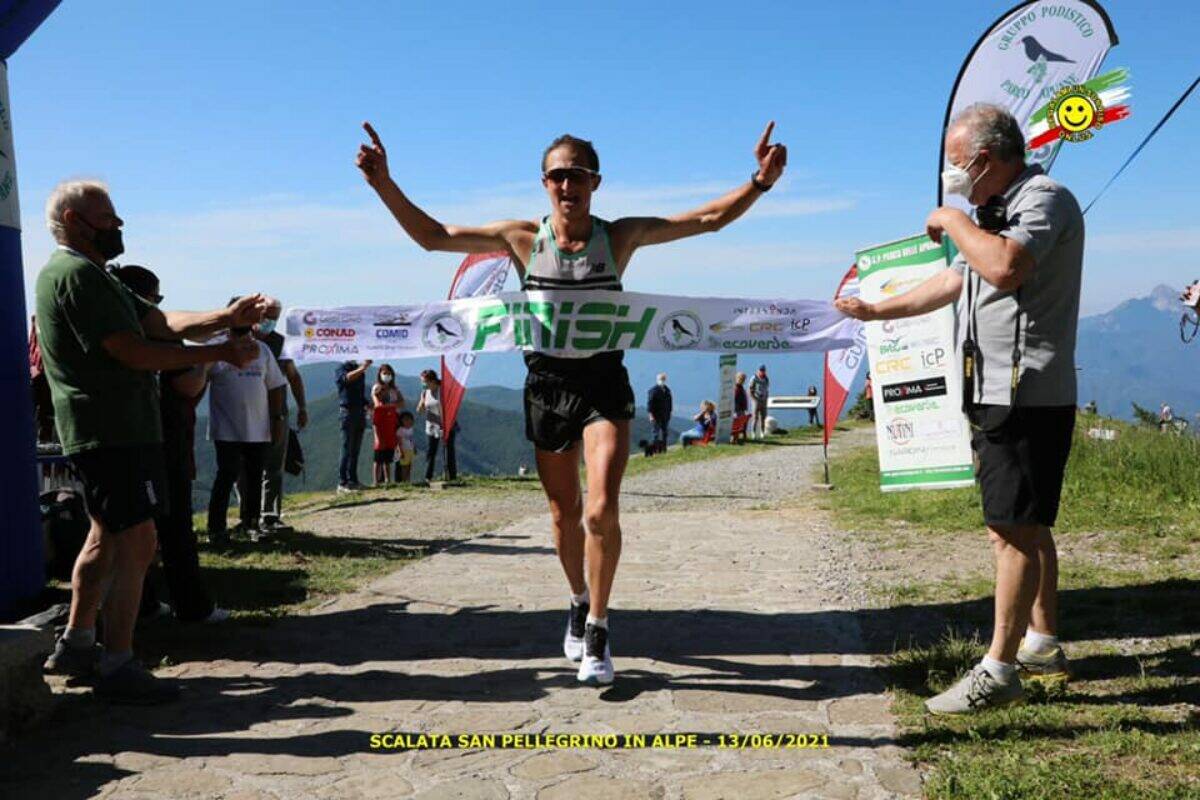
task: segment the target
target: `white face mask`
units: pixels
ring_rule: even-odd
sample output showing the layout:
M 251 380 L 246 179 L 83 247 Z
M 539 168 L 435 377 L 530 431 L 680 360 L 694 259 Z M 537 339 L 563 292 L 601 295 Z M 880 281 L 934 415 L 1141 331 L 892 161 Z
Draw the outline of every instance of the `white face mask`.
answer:
M 951 163 L 947 165 L 941 176 L 943 191 L 944 195 L 954 194 L 968 199 L 976 184 L 987 171 L 987 167 L 977 179 L 972 179 L 968 170 L 978 157 L 978 153 L 968 162 L 966 167 L 959 167 Z
M 393 376 L 385 374 L 380 376 L 380 379 L 385 383 L 390 384 L 393 380 Z

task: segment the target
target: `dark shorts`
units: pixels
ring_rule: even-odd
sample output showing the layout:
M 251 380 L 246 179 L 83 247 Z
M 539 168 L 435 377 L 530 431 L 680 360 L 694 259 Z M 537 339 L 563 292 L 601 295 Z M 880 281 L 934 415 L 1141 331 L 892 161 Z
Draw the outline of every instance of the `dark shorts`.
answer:
M 635 412 L 634 396 L 626 369 L 619 365 L 593 371 L 577 370 L 567 374 L 530 371 L 527 376 L 524 393 L 526 436 L 538 449 L 554 452 L 565 452 L 582 438 L 584 427 L 599 420 L 620 421 L 633 419 Z
M 395 450 L 391 449 L 385 450 L 374 450 L 374 464 L 389 464 L 393 463 Z
M 118 533 L 167 512 L 165 462 L 161 444 L 123 447 L 104 447 L 72 455 L 70 459 L 83 485 L 85 498 L 89 514 L 100 520 L 107 532 Z
M 1052 528 L 1056 521 L 1066 465 L 1071 448 L 1075 417 L 1075 407 L 1016 407 L 996 431 L 973 431 L 972 446 L 979 459 L 978 478 L 981 490 L 985 521 L 990 525 L 1041 525 Z

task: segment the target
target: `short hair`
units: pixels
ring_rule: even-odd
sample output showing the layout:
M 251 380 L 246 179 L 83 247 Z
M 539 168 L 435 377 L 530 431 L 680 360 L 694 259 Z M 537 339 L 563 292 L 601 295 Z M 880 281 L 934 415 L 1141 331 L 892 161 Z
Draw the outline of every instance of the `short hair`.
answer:
M 972 148 L 976 151 L 987 149 L 1000 160 L 1005 162 L 1024 161 L 1026 144 L 1020 125 L 1013 115 L 1000 106 L 986 103 L 976 103 L 967 107 L 954 117 L 947 131 L 964 126 L 968 131 Z
M 135 294 L 143 298 L 148 298 L 151 294 L 155 294 L 161 283 L 157 275 L 147 268 L 137 265 L 115 266 L 112 271 L 119 281 Z
M 564 134 L 556 138 L 545 150 L 542 159 L 542 172 L 546 170 L 547 159 L 551 152 L 561 147 L 568 146 L 583 154 L 587 167 L 599 173 L 600 165 L 598 154 L 592 142 L 568 134 Z
M 63 220 L 66 209 L 77 210 L 85 197 L 97 194 L 108 195 L 108 187 L 100 181 L 83 179 L 73 179 L 60 182 L 52 191 L 46 203 L 45 212 L 46 225 L 56 242 L 62 244 L 66 242 L 66 232 Z

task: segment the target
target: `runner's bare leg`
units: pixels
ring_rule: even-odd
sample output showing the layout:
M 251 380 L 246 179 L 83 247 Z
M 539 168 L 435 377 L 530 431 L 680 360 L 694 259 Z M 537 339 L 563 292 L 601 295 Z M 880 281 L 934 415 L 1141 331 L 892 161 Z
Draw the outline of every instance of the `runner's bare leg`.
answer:
M 552 529 L 556 550 L 573 595 L 580 595 L 585 591 L 583 510 L 579 477 L 579 460 L 581 448 L 577 444 L 564 454 L 535 448 L 535 455 L 539 476 L 549 503 Z
M 584 516 L 586 524 L 586 556 L 591 605 L 590 615 L 599 619 L 607 617 L 609 599 L 622 547 L 622 534 L 619 522 L 619 500 L 620 486 L 628 459 L 631 425 L 628 420 L 621 421 L 599 420 L 586 426 L 583 431 L 584 459 L 587 470 L 588 493 Z

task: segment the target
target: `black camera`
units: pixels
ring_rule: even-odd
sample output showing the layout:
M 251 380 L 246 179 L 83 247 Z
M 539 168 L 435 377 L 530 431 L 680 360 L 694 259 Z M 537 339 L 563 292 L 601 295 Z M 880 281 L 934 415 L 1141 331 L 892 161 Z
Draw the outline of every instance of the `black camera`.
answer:
M 976 216 L 979 227 L 990 232 L 997 233 L 1008 227 L 1006 204 L 1002 196 L 994 195 L 983 205 L 976 208 Z

